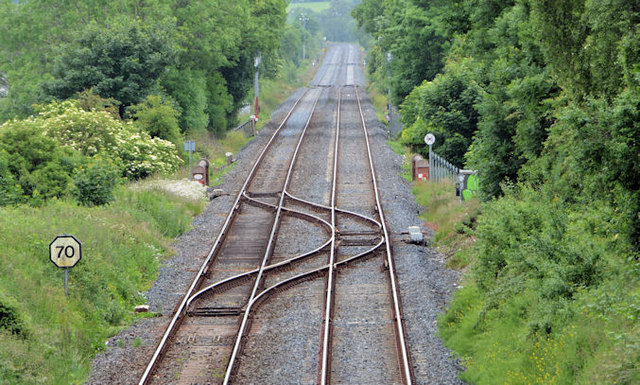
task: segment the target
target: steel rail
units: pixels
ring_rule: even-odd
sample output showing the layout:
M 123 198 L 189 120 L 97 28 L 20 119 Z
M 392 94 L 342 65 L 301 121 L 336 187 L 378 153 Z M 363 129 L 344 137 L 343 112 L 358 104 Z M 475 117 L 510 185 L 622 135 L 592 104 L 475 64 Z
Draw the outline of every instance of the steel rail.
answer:
M 262 282 L 262 276 L 273 251 L 275 243 L 275 236 L 278 230 L 285 197 L 284 190 L 285 192 L 290 182 L 294 167 L 297 161 L 299 152 L 302 142 L 305 137 L 307 129 L 313 116 L 319 99 L 324 92 L 320 91 L 312 106 L 311 111 L 302 131 L 291 159 L 283 187 L 283 192 L 280 196 L 277 210 L 269 239 L 256 280 L 249 299 L 249 304 L 255 298 Z M 244 335 L 248 322 L 250 311 L 249 305 L 245 312 L 239 329 L 236 335 L 236 339 L 223 381 L 223 385 L 229 384 Z
M 378 227 L 382 228 L 382 224 L 376 220 L 365 215 L 354 212 L 349 210 L 341 209 L 336 207 L 335 210 L 338 213 L 349 215 L 356 217 L 360 219 L 368 222 L 372 222 L 378 226 Z M 301 199 L 292 195 L 287 192 L 285 192 L 289 198 L 296 201 L 329 211 L 331 210 L 331 207 L 320 204 L 313 202 Z
M 216 282 L 202 289 L 191 296 L 187 302 L 187 309 L 196 300 L 208 292 L 213 291 L 217 288 L 237 280 L 251 276 L 259 272 L 259 268 L 258 268 Z M 289 265 L 313 255 L 317 254 L 331 244 L 333 238 L 329 238 L 320 246 L 310 251 L 303 253 L 282 261 L 265 267 L 264 272 L 280 268 L 284 266 Z M 325 227 L 330 228 L 331 224 L 320 218 L 300 211 L 287 208 L 283 208 L 283 210 L 304 216 L 308 216 L 321 223 Z M 261 203 L 275 208 L 277 206 L 262 202 Z
M 210 291 L 214 291 L 218 288 L 237 280 L 243 279 L 255 274 L 260 270 L 258 268 L 221 280 L 201 289 L 190 297 L 186 306 L 188 309 L 194 301 L 205 294 Z M 331 237 L 316 249 L 300 254 L 288 259 L 265 267 L 265 271 L 275 270 L 284 266 L 289 265 L 316 254 L 323 250 L 333 242 Z M 371 222 L 381 228 L 381 224 L 378 221 L 357 213 L 342 209 L 337 208 L 335 212 L 353 216 L 357 218 Z M 322 209 L 330 210 L 330 207 L 301 199 L 294 196 L 287 192 L 286 194 L 290 199 Z M 317 221 L 321 222 L 325 227 L 330 228 L 331 224 L 323 219 L 301 211 L 283 207 L 283 210 L 300 214 L 312 217 Z M 264 202 L 259 203 L 274 209 L 278 207 L 274 205 Z M 254 198 L 250 198 L 245 195 L 246 198 L 255 201 L 259 201 Z M 348 261 L 354 260 L 351 256 Z
M 414 378 L 410 360 L 410 356 L 407 345 L 403 318 L 401 308 L 399 290 L 397 285 L 395 267 L 391 247 L 390 237 L 389 237 L 377 183 L 377 179 L 369 140 L 367 128 L 363 113 L 357 86 L 355 88 L 356 98 L 365 138 L 371 176 L 374 188 L 377 209 L 379 214 L 385 240 L 386 256 L 388 268 L 388 273 L 390 282 L 393 301 L 393 309 L 394 327 L 396 331 L 396 340 L 399 345 L 397 347 L 403 381 L 405 385 L 413 384 Z
M 230 224 L 238 209 L 242 194 L 253 179 L 258 168 L 267 152 L 301 100 L 308 94 L 309 90 L 308 88 L 295 102 L 269 140 L 256 160 L 246 180 L 237 195 L 234 203 L 211 249 L 186 293 L 176 310 L 174 315 L 160 341 L 139 381 L 139 385 L 145 385 L 156 367 L 163 353 L 167 347 L 167 343 L 178 329 L 185 314 L 186 304 L 194 291 L 201 282 L 204 275 L 208 270 L 213 257 L 218 250 L 227 233 Z
M 316 275 L 323 272 L 331 267 L 329 264 L 321 267 L 313 269 L 282 281 L 275 284 L 262 291 L 258 296 L 248 303 L 248 309 L 252 309 L 253 306 L 263 302 L 265 298 L 272 294 L 275 290 L 280 290 L 302 279 Z M 342 266 L 346 266 L 352 262 L 358 261 L 361 258 L 374 252 L 385 243 L 385 239 L 382 236 L 380 240 L 376 245 L 369 249 L 343 260 L 335 263 L 333 267 L 334 269 Z
M 323 337 L 321 351 L 322 352 L 321 361 L 320 384 L 325 385 L 329 379 L 330 371 L 330 362 L 329 357 L 330 353 L 331 333 L 331 328 L 335 282 L 335 253 L 336 249 L 335 238 L 336 191 L 337 181 L 337 174 L 339 147 L 342 93 L 342 89 L 338 89 L 337 114 L 334 147 L 334 154 L 332 176 L 331 203 L 331 222 L 333 229 L 333 241 L 331 245 L 330 252 L 326 293 L 325 302 L 323 330 Z

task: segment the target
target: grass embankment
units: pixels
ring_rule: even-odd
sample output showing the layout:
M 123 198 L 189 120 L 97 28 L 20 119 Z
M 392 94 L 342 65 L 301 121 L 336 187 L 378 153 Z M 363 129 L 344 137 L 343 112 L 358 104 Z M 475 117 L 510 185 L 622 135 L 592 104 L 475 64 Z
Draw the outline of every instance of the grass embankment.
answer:
M 536 191 L 524 191 L 482 204 L 472 201 L 461 205 L 449 184 L 416 183 L 413 190 L 417 200 L 426 210 L 422 217 L 436 233 L 434 245 L 446 254 L 449 267 L 464 269 L 463 288 L 457 291 L 449 307 L 439 320 L 439 330 L 445 344 L 455 352 L 467 368 L 460 377 L 473 385 L 519 384 L 640 384 L 640 326 L 637 321 L 639 314 L 638 261 L 622 257 L 633 254 L 622 252 L 608 217 L 616 213 L 607 212 L 595 201 L 592 208 L 578 212 L 562 206 L 560 202 L 545 202 Z
M 94 354 L 105 347 L 105 340 L 128 326 L 138 317 L 151 316 L 133 314 L 134 305 L 146 303 L 141 293 L 150 287 L 156 277 L 160 264 L 172 254 L 170 242 L 189 228 L 192 218 L 200 213 L 205 205 L 204 201 L 193 201 L 177 197 L 165 191 L 132 189 L 128 186 L 119 186 L 116 191 L 114 201 L 103 207 L 83 207 L 70 200 L 50 200 L 41 207 L 0 207 L 0 326 L 0 384 L 80 384 L 86 380 Z M 215 184 L 227 169 L 225 152 L 236 152 L 250 140 L 240 132 L 228 132 L 224 138 L 216 138 L 204 132 L 189 135 L 197 144 L 194 162 L 203 157 L 210 159 L 211 184 Z M 64 233 L 73 234 L 82 242 L 83 258 L 69 273 L 69 299 L 65 298 L 63 283 L 64 273 L 49 261 L 49 244 L 55 236 Z M 263 82 L 263 114 L 264 118 L 299 85 L 278 80 Z M 301 72 L 300 83 L 311 78 L 313 68 L 306 68 Z M 172 177 L 181 180 L 188 177 L 188 164 Z
M 200 213 L 205 202 L 187 200 L 159 191 L 134 191 L 122 185 L 116 192 L 116 199 L 107 206 L 91 208 L 80 206 L 71 201 L 53 200 L 38 208 L 26 206 L 0 208 L 0 322 L 0 384 L 81 384 L 90 371 L 90 360 L 96 352 L 104 348 L 106 339 L 131 323 L 137 317 L 133 312 L 134 305 L 146 303 L 141 293 L 150 287 L 157 274 L 159 265 L 171 254 L 170 241 L 188 229 L 192 217 Z M 82 243 L 83 259 L 69 272 L 69 298 L 64 297 L 63 272 L 49 261 L 49 244 L 55 236 L 63 233 L 74 234 Z
M 418 203 L 427 209 L 420 217 L 425 220 L 427 226 L 436 232 L 432 244 L 446 256 L 449 267 L 458 268 L 466 266 L 469 262 L 469 248 L 474 242 L 473 230 L 481 206 L 476 198 L 462 203 L 456 193 L 452 182 L 445 181 L 437 183 L 419 182 L 415 183 L 412 191 Z
M 470 268 L 465 276 L 464 287 L 456 293 L 450 307 L 440 320 L 440 331 L 446 344 L 460 356 L 468 369 L 461 377 L 472 384 L 640 384 L 640 324 L 636 321 L 640 315 L 639 263 L 618 239 L 615 229 L 615 211 L 605 209 L 605 204 L 593 202 L 592 207 L 575 210 L 556 200 L 547 201 L 540 192 L 523 190 L 485 204 L 475 231 L 477 242 L 471 251 Z

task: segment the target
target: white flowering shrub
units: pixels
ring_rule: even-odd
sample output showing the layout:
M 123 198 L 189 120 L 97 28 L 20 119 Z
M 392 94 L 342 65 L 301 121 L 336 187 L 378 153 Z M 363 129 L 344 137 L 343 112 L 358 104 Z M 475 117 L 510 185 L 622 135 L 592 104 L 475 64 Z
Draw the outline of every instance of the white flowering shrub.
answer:
M 106 111 L 85 111 L 78 107 L 75 101 L 68 100 L 60 103 L 54 102 L 44 107 L 36 119 L 42 122 L 43 133 L 56 139 L 64 146 L 69 146 L 87 156 L 94 156 L 100 154 L 113 160 L 120 165 L 123 175 L 130 179 L 139 179 L 155 173 L 167 173 L 174 172 L 182 161 L 178 155 L 175 145 L 168 141 L 157 138 L 151 138 L 149 134 L 139 129 L 130 122 L 118 120 Z

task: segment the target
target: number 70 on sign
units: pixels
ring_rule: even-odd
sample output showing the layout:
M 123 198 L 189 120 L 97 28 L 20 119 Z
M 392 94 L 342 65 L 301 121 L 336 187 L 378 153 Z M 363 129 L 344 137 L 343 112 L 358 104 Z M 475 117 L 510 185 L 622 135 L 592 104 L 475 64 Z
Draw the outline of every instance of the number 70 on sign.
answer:
M 82 256 L 81 242 L 72 235 L 58 235 L 51 243 L 49 247 L 50 261 L 59 268 L 70 268 L 75 266 L 80 260 Z

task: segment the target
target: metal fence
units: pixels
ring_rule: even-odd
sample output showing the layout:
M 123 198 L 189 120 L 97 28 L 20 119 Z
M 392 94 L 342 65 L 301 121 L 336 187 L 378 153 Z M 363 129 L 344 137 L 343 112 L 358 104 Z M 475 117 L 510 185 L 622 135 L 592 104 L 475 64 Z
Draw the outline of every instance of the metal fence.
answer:
M 254 136 L 256 133 L 256 125 L 254 119 L 250 119 L 233 129 L 233 131 L 238 131 L 242 130 L 245 134 L 247 136 Z
M 453 183 L 457 183 L 458 181 L 460 170 L 452 164 L 442 157 L 431 151 L 429 158 L 429 180 L 434 182 L 438 182 L 447 179 L 452 181 Z

